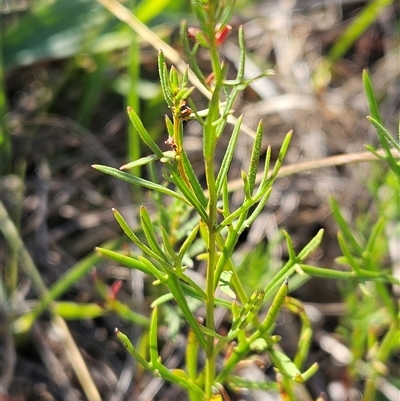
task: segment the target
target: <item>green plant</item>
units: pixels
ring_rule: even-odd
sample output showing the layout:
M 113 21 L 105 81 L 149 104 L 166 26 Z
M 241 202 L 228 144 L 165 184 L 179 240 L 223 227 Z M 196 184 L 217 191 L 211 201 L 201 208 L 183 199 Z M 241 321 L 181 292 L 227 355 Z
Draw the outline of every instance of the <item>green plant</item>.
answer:
M 94 166 L 97 170 L 133 184 L 153 191 L 159 217 L 152 219 L 147 209 L 142 205 L 140 214 L 143 237 L 132 230 L 118 211 L 114 210 L 115 217 L 125 233 L 142 253 L 132 255 L 98 247 L 100 253 L 130 268 L 140 270 L 153 279 L 155 285 L 163 285 L 168 290 L 152 303 L 153 309 L 150 320 L 148 352 L 142 352 L 131 343 L 128 337 L 116 328 L 116 333 L 127 349 L 141 365 L 163 379 L 174 383 L 186 390 L 191 401 L 220 400 L 227 398 L 224 387 L 262 387 L 266 384 L 244 380 L 235 374 L 235 368 L 253 352 L 267 352 L 278 374 L 276 383 L 271 386 L 288 399 L 296 400 L 295 387 L 313 375 L 317 369 L 316 363 L 303 372 L 304 362 L 307 356 L 312 334 L 311 326 L 300 302 L 287 296 L 290 277 L 291 287 L 300 285 L 311 276 L 330 278 L 376 281 L 379 288 L 384 283 L 399 283 L 389 274 L 371 269 L 367 266 L 348 262 L 351 271 L 336 271 L 304 264 L 305 259 L 318 247 L 323 235 L 322 230 L 297 254 L 289 235 L 284 232 L 290 260 L 270 279 L 267 285 L 248 294 L 240 281 L 232 257 L 241 234 L 257 217 L 267 202 L 290 143 L 292 132 L 286 135 L 274 166 L 270 169 L 271 149 L 267 151 L 262 175 L 257 174 L 263 134 L 262 122 L 257 126 L 248 171 L 242 173 L 243 203 L 237 209 L 231 210 L 227 176 L 242 124 L 242 116 L 237 119 L 219 171 L 215 173 L 215 154 L 218 143 L 232 114 L 232 107 L 237 95 L 254 80 L 244 80 L 245 48 L 243 31 L 240 27 L 238 34 L 241 54 L 236 79 L 226 80 L 227 68 L 220 60 L 218 49 L 230 31 L 229 22 L 234 10 L 234 1 L 219 2 L 212 0 L 202 2 L 192 1 L 193 10 L 199 22 L 200 29 L 188 28 L 184 21 L 181 26 L 181 39 L 190 64 L 180 76 L 174 66 L 167 67 L 163 52 L 159 53 L 158 65 L 162 91 L 173 116 L 166 118 L 167 137 L 165 143 L 171 148 L 164 152 L 148 133 L 134 109 L 128 107 L 128 114 L 135 129 L 154 154 L 133 161 L 119 169 L 98 165 Z M 166 369 L 158 353 L 158 323 L 160 311 L 169 299 L 174 299 L 189 328 L 186 350 L 186 369 Z M 297 352 L 293 361 L 279 348 L 279 337 L 273 335 L 273 328 L 282 306 L 298 316 L 303 324 Z M 204 165 L 206 188 L 202 187 L 185 150 L 183 139 L 183 121 L 194 118 L 202 128 Z M 185 273 L 193 255 L 206 262 L 205 284 L 204 288 Z M 230 310 L 232 318 L 231 328 L 225 336 L 216 331 L 214 315 L 217 304 Z M 195 88 L 188 85 L 191 80 L 209 97 L 208 108 L 199 111 L 190 96 Z M 206 78 L 197 63 L 196 55 L 200 48 L 208 49 L 212 73 Z M 134 169 L 140 166 L 147 166 L 150 179 L 141 178 L 121 170 Z M 205 320 L 199 320 L 194 313 L 192 299 L 199 301 L 205 308 Z M 199 349 L 205 356 L 205 368 L 198 367 Z M 154 164 L 157 160 L 162 163 L 162 177 L 158 174 Z M 268 312 L 264 318 L 260 318 L 260 309 L 269 304 Z M 234 300 L 228 301 L 218 296 L 218 289 Z M 222 367 L 217 371 L 217 359 L 223 357 Z M 188 36 L 195 42 L 191 46 Z
M 365 385 L 362 400 L 369 401 L 375 400 L 379 381 L 382 377 L 390 375 L 390 371 L 387 366 L 391 356 L 400 348 L 399 338 L 400 330 L 400 316 L 399 305 L 391 294 L 391 288 L 379 279 L 372 281 L 365 279 L 356 283 L 349 281 L 342 284 L 342 290 L 347 307 L 347 313 L 344 319 L 340 330 L 349 343 L 349 347 L 353 357 L 349 371 L 354 380 L 365 379 Z M 332 212 L 339 228 L 338 239 L 343 255 L 337 261 L 346 266 L 350 266 L 355 271 L 363 270 L 381 278 L 390 276 L 392 270 L 390 265 L 386 267 L 388 247 L 390 240 L 389 236 L 397 236 L 400 229 L 399 222 L 399 204 L 400 165 L 392 153 L 391 147 L 400 152 L 400 145 L 385 127 L 381 119 L 375 94 L 368 73 L 364 70 L 363 77 L 364 87 L 371 115 L 368 119 L 376 129 L 380 144 L 384 150 L 384 154 L 377 154 L 376 149 L 369 145 L 365 147 L 380 159 L 386 162 L 389 169 L 383 182 L 378 185 L 382 193 L 384 186 L 390 194 L 385 201 L 379 193 L 374 194 L 377 210 L 377 216 L 367 217 L 367 223 L 355 230 L 351 228 L 341 212 L 339 206 L 335 200 L 331 201 Z

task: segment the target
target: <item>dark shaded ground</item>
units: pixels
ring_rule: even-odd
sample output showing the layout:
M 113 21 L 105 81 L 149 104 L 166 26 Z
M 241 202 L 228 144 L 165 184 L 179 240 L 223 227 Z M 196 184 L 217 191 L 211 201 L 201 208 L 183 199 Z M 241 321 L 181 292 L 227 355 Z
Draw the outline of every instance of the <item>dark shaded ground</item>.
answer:
M 243 23 L 251 57 L 247 65 L 250 77 L 256 75 L 260 67 L 276 69 L 276 75 L 267 81 L 259 80 L 244 93 L 234 108 L 244 114 L 244 122 L 253 129 L 261 117 L 265 127 L 265 147 L 271 144 L 275 158 L 285 132 L 293 128 L 295 135 L 285 164 L 363 151 L 363 144 L 377 144 L 376 135 L 364 117 L 368 114 L 361 81 L 362 70 L 368 67 L 381 102 L 382 118 L 395 133 L 400 91 L 398 48 L 396 33 L 398 7 L 389 6 L 334 68 L 331 84 L 317 93 L 312 84 L 313 72 L 350 20 L 366 2 L 359 1 L 315 3 L 310 1 L 278 2 L 267 1 L 251 7 L 233 20 L 234 30 Z M 13 165 L 26 170 L 23 180 L 12 174 L 1 177 L 1 197 L 10 214 L 15 218 L 21 201 L 21 235 L 47 287 L 95 247 L 121 234 L 110 210 L 115 207 L 134 221 L 138 205 L 131 205 L 131 192 L 126 184 L 101 175 L 90 167 L 95 163 L 119 166 L 126 162 L 126 121 L 122 98 L 104 89 L 100 104 L 87 128 L 74 121 L 74 105 L 80 89 L 73 85 L 64 88 L 46 113 L 42 113 L 45 96 L 55 88 L 52 79 L 67 63 L 65 61 L 40 63 L 6 72 L 6 86 L 10 112 L 3 122 L 13 135 Z M 328 199 L 333 196 L 338 199 L 345 214 L 352 220 L 365 213 L 375 213 L 366 183 L 369 178 L 381 174 L 370 162 L 325 168 L 283 178 L 278 181 L 270 201 L 258 220 L 243 238 L 238 253 L 239 260 L 261 242 L 269 243 L 277 237 L 279 227 L 288 230 L 299 250 L 323 227 L 326 231 L 321 248 L 311 256 L 310 264 L 335 268 L 334 260 L 340 253 L 336 238 L 336 227 L 330 213 Z M 9 394 L 1 401 L 34 400 L 86 400 L 57 329 L 57 323 L 46 313 L 39 318 L 28 337 L 20 339 L 11 337 L 5 313 L 17 314 L 29 308 L 36 296 L 29 281 L 21 274 L 18 289 L 8 304 L 2 305 L 1 343 L 2 356 L 1 379 Z M 112 331 L 117 325 L 136 340 L 141 332 L 112 314 L 97 319 L 68 322 L 68 326 L 103 400 L 185 400 L 182 393 L 147 374 L 132 376 L 134 366 Z M 346 397 L 334 400 L 357 400 L 357 392 L 347 376 L 346 366 L 333 358 L 321 344 L 327 333 L 333 333 L 345 311 L 336 281 L 312 280 L 293 294 L 314 309 L 315 336 L 309 362 L 319 361 L 322 370 L 308 383 L 312 400 L 321 392 L 336 394 L 328 385 L 334 383 L 349 391 Z M 143 277 L 106 261 L 96 264 L 99 275 L 109 284 L 120 278 L 124 283 L 118 298 L 138 311 L 148 312 L 149 297 L 145 290 L 148 283 Z M 81 302 L 100 301 L 90 273 L 61 298 Z M 201 140 L 196 124 L 187 122 L 185 136 L 191 159 L 202 179 Z M 161 353 L 168 367 L 183 365 L 184 327 L 174 342 L 166 342 Z M 251 146 L 251 139 L 242 134 L 234 162 L 231 179 L 237 178 L 241 168 L 245 168 Z M 286 317 L 286 324 L 277 328 L 283 338 L 282 345 L 289 354 L 294 351 L 298 324 Z M 234 66 L 238 59 L 238 48 L 234 36 L 221 50 L 227 62 Z M 263 401 L 275 398 L 259 391 L 231 399 Z M 286 260 L 284 245 L 277 245 L 274 251 L 275 260 Z M 146 48 L 144 59 L 156 63 L 156 52 Z M 229 134 L 221 140 L 221 158 Z M 2 246 L 0 257 L 3 266 L 7 254 Z M 154 63 L 145 75 L 151 75 L 156 71 Z M 156 117 L 162 125 L 165 109 Z M 307 395 L 299 395 L 299 400 L 308 400 Z M 259 373 L 250 369 L 250 377 Z

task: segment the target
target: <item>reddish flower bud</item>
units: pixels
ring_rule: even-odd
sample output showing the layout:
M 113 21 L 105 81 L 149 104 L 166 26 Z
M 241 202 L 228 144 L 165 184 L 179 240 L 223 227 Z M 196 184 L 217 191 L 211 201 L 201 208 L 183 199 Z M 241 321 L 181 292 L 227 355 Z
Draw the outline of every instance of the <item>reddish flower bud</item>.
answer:
M 194 42 L 196 42 L 196 36 L 200 30 L 198 28 L 192 27 L 188 27 L 187 32 L 187 36 Z
M 209 42 L 206 36 L 203 31 L 197 28 L 192 27 L 188 27 L 187 34 L 190 39 L 194 42 L 205 48 L 209 48 Z
M 222 27 L 217 25 L 216 30 L 215 37 L 216 45 L 219 46 L 223 44 L 226 41 L 230 34 L 232 30 L 232 26 L 230 25 L 226 25 L 222 26 Z

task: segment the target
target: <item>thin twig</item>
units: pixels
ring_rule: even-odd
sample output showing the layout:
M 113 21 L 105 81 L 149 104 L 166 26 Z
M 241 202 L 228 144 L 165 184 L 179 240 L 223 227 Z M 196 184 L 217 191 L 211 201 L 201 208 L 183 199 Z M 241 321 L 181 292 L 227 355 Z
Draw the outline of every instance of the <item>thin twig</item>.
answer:
M 336 166 L 355 163 L 375 161 L 379 161 L 378 157 L 367 151 L 365 152 L 355 153 L 332 156 L 330 157 L 288 165 L 282 166 L 278 174 L 278 178 L 289 176 L 307 171 Z M 229 182 L 228 187 L 229 191 L 232 192 L 243 187 L 243 179 L 237 179 Z M 260 182 L 264 172 L 259 172 L 256 176 L 256 183 Z M 400 158 L 400 154 L 393 149 L 392 153 L 394 157 Z M 384 157 L 385 152 L 382 150 L 376 152 Z

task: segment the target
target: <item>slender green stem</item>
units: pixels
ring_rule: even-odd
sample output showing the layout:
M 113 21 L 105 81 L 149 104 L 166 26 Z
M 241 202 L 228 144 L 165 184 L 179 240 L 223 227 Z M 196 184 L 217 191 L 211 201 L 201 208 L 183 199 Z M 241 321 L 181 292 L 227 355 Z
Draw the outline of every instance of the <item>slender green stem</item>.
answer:
M 140 113 L 139 108 L 138 85 L 140 71 L 140 50 L 138 40 L 138 36 L 136 32 L 132 30 L 130 44 L 128 50 L 128 62 L 129 90 L 126 99 L 127 105 L 133 108 L 138 115 Z M 130 124 L 128 126 L 128 160 L 131 161 L 139 159 L 141 154 L 140 151 L 140 138 L 136 128 Z M 136 167 L 132 169 L 131 173 L 136 176 L 140 176 L 140 167 Z M 132 11 L 136 6 L 136 0 L 129 0 L 129 7 Z M 135 190 L 133 193 L 137 199 L 135 201 L 140 201 L 140 191 Z
M 214 299 L 215 295 L 214 272 L 217 260 L 217 254 L 216 239 L 217 233 L 216 229 L 217 221 L 217 197 L 214 159 L 217 139 L 217 131 L 215 122 L 219 117 L 219 113 L 220 93 L 222 85 L 222 75 L 219 57 L 214 35 L 214 23 L 211 17 L 206 34 L 210 41 L 210 52 L 212 68 L 215 79 L 215 85 L 213 94 L 210 103 L 204 134 L 204 149 L 205 171 L 207 184 L 207 188 L 209 193 L 207 229 L 208 229 L 208 261 L 206 277 L 206 292 L 207 296 L 206 311 L 206 327 L 214 332 L 215 327 L 214 318 Z M 205 386 L 206 400 L 211 399 L 213 386 L 215 381 L 216 370 L 215 357 L 213 354 L 214 340 L 213 336 L 208 336 L 207 341 L 205 376 Z M 211 9 L 209 16 L 213 16 Z

